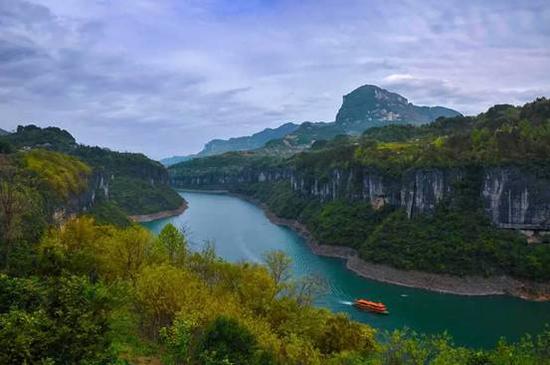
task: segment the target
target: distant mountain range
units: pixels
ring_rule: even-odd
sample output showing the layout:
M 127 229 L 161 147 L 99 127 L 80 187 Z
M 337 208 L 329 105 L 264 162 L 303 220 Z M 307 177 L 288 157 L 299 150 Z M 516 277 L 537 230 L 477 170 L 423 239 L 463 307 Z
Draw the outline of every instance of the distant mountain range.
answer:
M 241 151 L 258 149 L 264 147 L 267 153 L 284 153 L 293 152 L 307 148 L 317 140 L 327 140 L 342 134 L 355 135 L 363 133 L 366 129 L 392 124 L 408 124 L 417 125 L 429 123 L 440 117 L 451 117 L 458 116 L 462 114 L 450 108 L 438 106 L 418 106 L 411 103 L 404 97 L 374 85 L 363 85 L 343 97 L 343 102 L 337 114 L 334 122 L 324 123 L 305 122 L 299 125 L 292 123 L 286 123 L 275 129 L 268 128 L 251 136 L 233 138 L 226 140 L 216 139 L 207 143 L 202 151 L 194 155 L 170 157 L 160 161 L 167 166 L 191 159 L 220 154 L 231 151 Z
M 0 128 L 0 137 L 1 135 L 5 135 L 9 134 L 9 132 Z
M 258 149 L 262 147 L 269 141 L 282 138 L 298 129 L 299 125 L 292 123 L 286 123 L 276 128 L 267 128 L 253 135 L 227 139 L 228 140 L 216 139 L 209 141 L 200 152 L 194 155 L 180 156 L 175 156 L 163 159 L 160 162 L 166 166 L 170 166 L 177 163 L 189 160 L 189 159 L 203 157 L 220 154 L 231 151 L 242 151 Z

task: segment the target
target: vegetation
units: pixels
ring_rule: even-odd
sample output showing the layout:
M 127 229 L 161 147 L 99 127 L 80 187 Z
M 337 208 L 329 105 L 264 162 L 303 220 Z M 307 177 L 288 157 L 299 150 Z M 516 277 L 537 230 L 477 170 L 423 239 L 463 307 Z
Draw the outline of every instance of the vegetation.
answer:
M 23 158 L 27 169 L 37 174 L 43 178 L 58 195 L 67 200 L 71 196 L 77 195 L 87 188 L 88 183 L 87 178 L 91 173 L 91 169 L 89 166 L 77 159 L 63 154 L 45 150 L 38 149 L 34 149 L 23 154 Z
M 188 250 L 186 237 L 172 225 L 167 225 L 157 237 L 138 225 L 118 221 L 121 215 L 117 204 L 101 202 L 93 208 L 101 223 L 86 215 L 58 222 L 53 218 L 55 209 L 63 205 L 64 192 L 80 185 L 73 182 L 86 169 L 82 163 L 54 152 L 30 151 L 35 166 L 42 166 L 36 170 L 30 169 L 25 152 L 0 156 L 0 212 L 2 257 L 0 274 L 0 364 L 136 364 L 156 361 L 168 364 L 416 364 L 424 363 L 451 364 L 550 364 L 550 330 L 535 337 L 527 337 L 518 344 L 500 343 L 495 349 L 473 350 L 455 346 L 447 336 L 424 337 L 407 331 L 379 334 L 369 326 L 351 321 L 347 316 L 311 306 L 312 300 L 323 286 L 314 278 L 295 280 L 290 272 L 291 262 L 282 252 L 266 253 L 265 265 L 243 262 L 234 264 L 222 261 L 208 244 L 201 253 Z M 288 215 L 301 214 L 319 227 L 317 231 L 334 241 L 333 228 L 340 223 L 326 220 L 335 215 L 378 224 L 373 209 L 366 205 L 348 207 L 338 201 L 322 206 L 300 198 L 290 201 L 291 193 L 282 185 L 272 187 L 287 198 L 279 201 L 265 185 L 258 184 L 256 194 L 270 199 L 277 209 Z M 61 173 L 54 181 L 50 172 L 52 160 L 60 162 Z M 346 231 L 347 239 L 358 241 L 363 232 Z M 394 212 L 386 212 L 384 216 L 389 220 Z
M 543 282 L 550 281 L 550 246 L 546 240 L 536 245 L 529 245 L 525 237 L 516 232 L 502 231 L 492 226 L 479 200 L 484 169 L 489 166 L 513 167 L 529 172 L 541 179 L 541 191 L 545 191 L 544 182 L 550 179 L 550 100 L 542 98 L 521 107 L 498 105 L 475 117 L 440 118 L 430 124 L 420 126 L 404 125 L 393 125 L 368 129 L 361 137 L 343 136 L 314 142 L 311 149 L 288 158 L 279 158 L 258 153 L 230 154 L 196 160 L 174 166 L 170 170 L 174 178 L 189 182 L 191 177 L 198 179 L 223 175 L 224 180 L 238 182 L 225 187 L 263 202 L 276 214 L 284 218 L 295 219 L 305 224 L 317 240 L 323 243 L 348 246 L 357 249 L 361 257 L 369 261 L 388 264 L 402 269 L 415 269 L 437 273 L 491 275 L 508 274 L 517 277 Z M 269 170 L 288 171 L 308 181 L 315 181 L 320 185 L 332 180 L 334 171 L 360 171 L 366 167 L 395 182 L 420 168 L 459 169 L 465 177 L 453 186 L 453 195 L 438 204 L 433 214 L 408 216 L 405 211 L 385 206 L 381 209 L 360 201 L 353 196 L 361 190 L 363 182 L 352 180 L 347 185 L 352 187 L 332 202 L 333 197 L 321 197 L 309 196 L 292 190 L 288 181 L 250 183 L 248 177 L 254 172 Z M 230 179 L 233 175 L 244 179 Z
M 505 273 L 517 277 L 546 282 L 550 280 L 550 246 L 544 243 L 533 245 L 527 244 L 525 237 L 516 232 L 500 230 L 492 226 L 481 206 L 469 204 L 477 201 L 466 196 L 442 203 L 432 215 L 419 215 L 409 219 L 403 210 L 386 207 L 376 210 L 369 203 L 361 201 L 352 202 L 344 200 L 323 202 L 302 197 L 291 190 L 287 183 L 241 185 L 235 191 L 252 197 L 266 203 L 270 210 L 280 217 L 304 222 L 317 241 L 327 244 L 347 246 L 358 250 L 361 257 L 367 261 L 388 264 L 398 268 L 459 275 L 499 275 Z M 463 186 L 462 194 L 467 196 L 467 187 Z
M 144 154 L 115 152 L 104 148 L 79 145 L 67 131 L 54 127 L 42 128 L 32 125 L 18 127 L 16 132 L 5 136 L 0 136 L 0 153 L 12 153 L 18 150 L 24 152 L 27 168 L 44 177 L 56 191 L 66 198 L 77 195 L 86 188 L 92 188 L 84 177 L 92 177 L 103 180 L 105 190 L 99 189 L 95 194 L 100 200 L 107 191 L 109 204 L 102 209 L 103 213 L 114 205 L 128 215 L 138 215 L 176 209 L 182 204 L 182 198 L 168 186 L 168 173 L 161 164 L 148 158 Z M 61 182 L 66 182 L 67 186 L 60 186 Z

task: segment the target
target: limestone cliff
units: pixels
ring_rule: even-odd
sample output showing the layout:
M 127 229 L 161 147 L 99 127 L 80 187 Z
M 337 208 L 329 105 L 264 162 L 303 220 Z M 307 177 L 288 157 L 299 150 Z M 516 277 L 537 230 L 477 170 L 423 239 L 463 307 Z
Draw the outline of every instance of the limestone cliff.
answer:
M 433 212 L 437 204 L 446 199 L 452 199 L 458 185 L 466 180 L 466 175 L 471 174 L 468 168 L 425 168 L 411 169 L 398 176 L 385 173 L 375 168 L 365 167 L 354 167 L 346 169 L 335 169 L 316 174 L 306 171 L 287 168 L 257 169 L 244 169 L 237 174 L 222 174 L 210 173 L 202 175 L 182 176 L 172 177 L 171 182 L 175 187 L 230 189 L 243 183 L 282 181 L 288 182 L 292 189 L 302 195 L 324 201 L 338 199 L 367 200 L 375 207 L 388 205 L 405 209 L 409 217 Z M 550 230 L 550 180 L 536 175 L 533 171 L 515 166 L 499 166 L 478 169 L 475 173 L 479 178 L 474 182 L 477 196 L 494 224 L 499 227 L 526 230 Z

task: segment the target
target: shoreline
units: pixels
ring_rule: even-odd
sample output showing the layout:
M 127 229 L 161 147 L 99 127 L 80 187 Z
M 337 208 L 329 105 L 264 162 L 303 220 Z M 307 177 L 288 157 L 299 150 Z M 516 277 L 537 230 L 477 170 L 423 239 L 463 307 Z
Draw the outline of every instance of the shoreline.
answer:
M 317 242 L 310 233 L 306 226 L 295 220 L 278 217 L 263 203 L 245 195 L 228 192 L 226 193 L 250 202 L 263 210 L 266 216 L 272 223 L 290 228 L 296 233 L 303 238 L 314 254 L 321 256 L 343 259 L 347 269 L 362 277 L 380 282 L 448 294 L 473 296 L 507 295 L 531 301 L 550 301 L 550 284 L 519 280 L 505 275 L 492 277 L 470 276 L 461 277 L 445 274 L 438 274 L 413 270 L 404 270 L 395 268 L 388 265 L 372 263 L 362 260 L 356 250 L 347 246 L 324 245 Z
M 127 217 L 132 221 L 138 223 L 143 223 L 152 221 L 165 218 L 176 216 L 182 213 L 186 210 L 188 206 L 187 201 L 183 200 L 183 203 L 177 209 L 162 211 L 154 213 L 141 215 L 133 215 Z

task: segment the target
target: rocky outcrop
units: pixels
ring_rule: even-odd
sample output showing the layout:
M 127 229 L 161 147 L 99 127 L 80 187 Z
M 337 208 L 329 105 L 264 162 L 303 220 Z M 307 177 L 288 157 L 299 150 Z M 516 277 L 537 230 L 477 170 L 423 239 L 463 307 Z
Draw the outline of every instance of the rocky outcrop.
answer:
M 87 179 L 87 187 L 81 193 L 70 196 L 68 200 L 55 209 L 53 214 L 54 220 L 59 222 L 82 212 L 85 212 L 92 208 L 96 201 L 101 200 L 109 200 L 109 177 L 95 170 Z
M 371 127 L 380 126 L 395 123 L 399 123 L 422 124 L 431 122 L 440 117 L 453 117 L 462 115 L 458 112 L 451 109 L 439 106 L 432 107 L 422 106 L 417 106 L 409 102 L 405 97 L 373 85 L 365 85 L 356 89 L 343 97 L 343 103 L 337 114 L 335 123 L 340 126 L 348 133 L 360 133 Z
M 432 213 L 440 202 L 447 200 L 451 203 L 459 186 L 467 181 L 477 193 L 473 198 L 478 197 L 493 223 L 500 228 L 542 231 L 550 231 L 550 180 L 536 175 L 533 171 L 512 166 L 478 168 L 473 172 L 465 168 L 423 168 L 411 169 L 400 175 L 392 175 L 371 167 L 353 167 L 346 169 L 331 169 L 322 173 L 285 168 L 269 169 L 246 169 L 237 174 L 219 174 L 211 173 L 199 176 L 184 176 L 172 177 L 171 184 L 175 187 L 228 189 L 246 183 L 283 181 L 288 182 L 292 189 L 301 195 L 324 201 L 337 199 L 364 200 L 369 201 L 376 209 L 386 205 L 405 209 L 409 217 Z M 476 178 L 473 183 L 470 178 L 473 173 Z
M 517 168 L 494 168 L 486 170 L 481 193 L 486 210 L 495 224 L 502 228 L 526 230 L 550 230 L 550 180 L 537 178 L 533 173 L 527 173 Z

